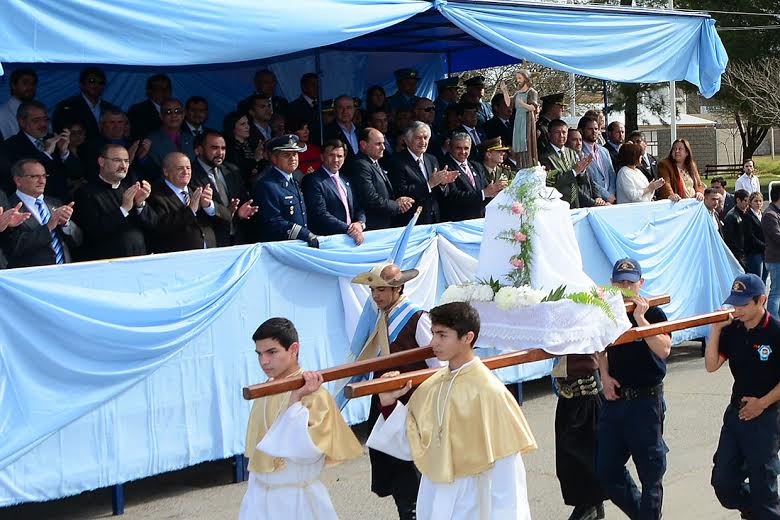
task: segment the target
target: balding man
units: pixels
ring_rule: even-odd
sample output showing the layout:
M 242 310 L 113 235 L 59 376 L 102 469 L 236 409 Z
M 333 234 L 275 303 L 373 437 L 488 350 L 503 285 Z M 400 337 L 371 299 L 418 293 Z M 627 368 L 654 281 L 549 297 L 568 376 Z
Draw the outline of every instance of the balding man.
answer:
M 360 151 L 352 163 L 349 173 L 353 190 L 359 204 L 365 212 L 367 230 L 391 228 L 396 217 L 409 211 L 415 200 L 407 196 L 396 197 L 394 190 L 387 173 L 382 167 L 380 163 L 385 151 L 385 136 L 379 130 L 372 128 L 362 129 L 359 135 L 359 141 Z
M 188 186 L 191 180 L 192 172 L 190 160 L 186 155 L 176 152 L 167 154 L 163 160 L 163 178 L 153 185 L 149 203 L 156 216 L 156 224 L 148 236 L 152 252 L 168 252 L 217 247 L 214 229 L 215 219 L 219 218 L 212 198 L 214 193 L 209 185 L 191 190 Z

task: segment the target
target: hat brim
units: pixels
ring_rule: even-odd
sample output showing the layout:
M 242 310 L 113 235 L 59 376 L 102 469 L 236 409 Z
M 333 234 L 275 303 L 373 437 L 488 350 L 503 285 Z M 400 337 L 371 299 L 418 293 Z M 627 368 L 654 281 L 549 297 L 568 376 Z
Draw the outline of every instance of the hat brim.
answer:
M 370 271 L 361 273 L 355 276 L 351 281 L 351 283 L 366 285 L 372 288 L 389 287 L 400 287 L 410 280 L 413 279 L 419 275 L 419 271 L 416 269 L 409 269 L 401 272 L 401 276 L 397 280 L 387 281 Z
M 749 304 L 753 300 L 753 296 L 747 295 L 740 295 L 730 294 L 728 298 L 723 302 L 727 305 L 738 306 L 743 306 Z
M 493 147 L 487 148 L 487 151 L 506 151 L 510 150 L 510 148 L 506 146 L 503 146 L 499 147 Z
M 634 273 L 618 273 L 611 276 L 611 281 L 616 282 L 624 281 L 628 281 L 633 283 L 640 282 L 641 276 Z
M 288 147 L 290 146 L 278 147 L 274 148 L 270 151 L 273 153 L 282 152 L 296 152 L 301 153 L 306 151 L 307 149 L 307 145 L 303 145 L 302 147 Z

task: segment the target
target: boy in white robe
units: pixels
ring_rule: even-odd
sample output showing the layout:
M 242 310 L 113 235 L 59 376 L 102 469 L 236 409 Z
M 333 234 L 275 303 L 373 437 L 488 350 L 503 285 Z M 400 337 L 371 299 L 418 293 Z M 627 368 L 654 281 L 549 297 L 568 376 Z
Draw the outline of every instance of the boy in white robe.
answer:
M 261 367 L 270 380 L 303 374 L 305 385 L 299 389 L 258 399 L 253 404 L 247 430 L 246 456 L 249 460 L 249 483 L 239 511 L 239 520 L 294 519 L 298 520 L 317 519 L 338 520 L 325 486 L 318 480 L 325 463 L 336 463 L 362 455 L 362 447 L 345 422 L 336 403 L 327 391 L 322 388 L 322 375 L 316 372 L 303 372 L 298 365 L 298 335 L 293 323 L 284 318 L 271 318 L 262 324 L 253 335 Z
M 479 314 L 470 304 L 462 302 L 453 302 L 430 310 L 433 336 L 431 346 L 437 358 L 449 364 L 420 385 L 405 406 L 397 400 L 411 389 L 411 380 L 403 389 L 379 394 L 382 411 L 366 445 L 404 460 L 413 460 L 422 475 L 417 501 L 418 520 L 530 520 L 524 467 L 521 454 L 536 448 L 535 440 L 518 404 L 505 387 L 472 351 L 480 329 Z M 398 372 L 386 374 L 382 377 L 393 377 Z

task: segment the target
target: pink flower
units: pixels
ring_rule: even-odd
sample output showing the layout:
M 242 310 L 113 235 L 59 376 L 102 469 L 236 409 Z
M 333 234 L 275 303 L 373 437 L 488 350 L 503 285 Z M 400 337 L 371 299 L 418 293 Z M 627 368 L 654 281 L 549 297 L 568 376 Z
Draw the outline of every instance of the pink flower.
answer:
M 596 291 L 600 299 L 605 300 L 607 295 L 605 290 L 603 287 L 599 286 L 597 286 Z
M 512 213 L 516 214 L 517 215 L 522 215 L 524 211 L 524 209 L 523 205 L 519 202 L 514 202 L 512 205 L 511 209 Z
M 527 235 L 519 231 L 517 231 L 514 235 L 514 239 L 519 242 L 523 242 L 527 240 Z
M 519 258 L 514 258 L 511 260 L 511 264 L 516 268 L 521 269 L 525 267 L 525 264 L 523 260 Z

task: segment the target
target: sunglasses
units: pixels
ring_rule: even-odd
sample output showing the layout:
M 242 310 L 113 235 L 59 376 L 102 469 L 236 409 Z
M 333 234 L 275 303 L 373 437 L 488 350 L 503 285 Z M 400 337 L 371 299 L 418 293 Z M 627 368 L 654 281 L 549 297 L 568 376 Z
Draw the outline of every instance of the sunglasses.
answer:
M 183 114 L 184 113 L 184 109 L 180 108 L 170 108 L 162 111 L 163 115 L 179 114 Z

